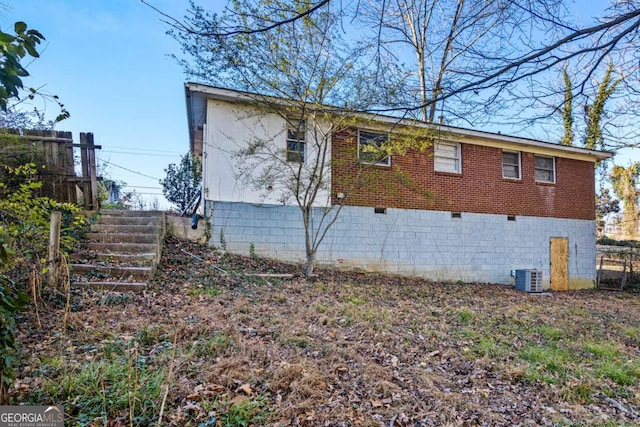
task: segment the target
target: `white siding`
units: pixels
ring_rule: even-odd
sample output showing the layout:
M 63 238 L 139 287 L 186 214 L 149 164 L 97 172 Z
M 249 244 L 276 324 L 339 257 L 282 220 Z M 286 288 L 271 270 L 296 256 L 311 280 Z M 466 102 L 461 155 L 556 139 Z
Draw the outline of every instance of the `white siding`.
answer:
M 275 114 L 258 111 L 253 108 L 221 101 L 209 100 L 208 103 L 203 152 L 204 184 L 205 199 L 234 202 L 261 203 L 279 203 L 279 198 L 274 195 L 267 195 L 256 189 L 251 184 L 239 179 L 239 159 L 234 157 L 234 153 L 245 146 L 249 142 L 257 139 L 274 141 L 283 151 L 283 157 L 286 146 L 286 121 L 281 117 Z M 313 161 L 315 153 L 310 145 L 314 134 L 308 132 L 307 137 L 308 144 L 307 151 L 307 162 Z M 329 202 L 329 192 L 323 192 L 315 204 L 322 207 Z M 258 167 L 254 172 L 254 177 L 261 171 Z M 312 126 L 313 122 L 307 125 Z
M 542 270 L 545 287 L 549 287 L 549 237 L 567 237 L 569 241 L 569 280 L 593 281 L 595 277 L 595 221 L 517 216 L 515 221 L 508 221 L 506 215 L 462 213 L 462 218 L 452 218 L 450 212 L 392 209 L 387 209 L 387 214 L 375 214 L 373 208 L 345 207 L 320 248 L 317 258 L 320 263 L 361 269 L 427 277 L 436 280 L 456 280 L 510 284 L 514 281 L 510 274 L 512 270 L 527 268 Z M 210 202 L 207 211 L 213 222 L 211 245 L 221 247 L 221 235 L 228 251 L 247 255 L 252 243 L 257 254 L 278 259 L 297 262 L 305 260 L 304 243 L 304 232 L 299 209 L 291 206 L 264 205 L 260 206 L 242 203 Z

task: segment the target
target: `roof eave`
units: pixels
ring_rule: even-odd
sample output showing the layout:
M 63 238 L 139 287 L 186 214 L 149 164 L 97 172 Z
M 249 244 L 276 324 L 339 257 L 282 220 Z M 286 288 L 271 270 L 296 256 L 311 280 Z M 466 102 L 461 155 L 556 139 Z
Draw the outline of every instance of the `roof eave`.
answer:
M 590 159 L 595 162 L 602 161 L 613 157 L 614 153 L 607 151 L 590 150 L 584 148 L 561 145 L 554 143 L 525 138 L 449 126 L 405 119 L 399 119 L 395 117 L 378 115 L 366 113 L 350 113 L 359 116 L 366 116 L 369 120 L 396 125 L 417 126 L 431 128 L 459 137 L 454 139 L 464 143 L 464 138 L 470 138 L 488 141 L 497 141 L 517 147 L 527 147 L 533 149 L 541 149 L 567 155 L 573 155 Z M 185 85 L 189 118 L 190 145 L 192 149 L 194 144 L 192 108 L 189 99 L 194 94 L 200 94 L 208 98 L 222 101 L 252 103 L 257 101 L 265 96 L 250 93 L 196 83 L 188 82 Z M 286 106 L 286 100 L 273 97 L 266 97 L 275 102 L 279 102 Z M 344 111 L 340 112 L 349 113 Z

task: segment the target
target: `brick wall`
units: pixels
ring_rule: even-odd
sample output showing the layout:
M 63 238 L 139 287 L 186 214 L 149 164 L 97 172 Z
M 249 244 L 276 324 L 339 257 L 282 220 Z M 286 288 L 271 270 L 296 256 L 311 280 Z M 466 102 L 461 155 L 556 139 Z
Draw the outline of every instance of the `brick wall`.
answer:
M 341 192 L 349 195 L 343 202 L 348 205 L 409 209 L 420 209 L 444 211 L 582 219 L 595 220 L 595 195 L 594 164 L 590 162 L 556 157 L 556 184 L 535 183 L 534 175 L 534 153 L 521 152 L 521 180 L 502 179 L 502 149 L 462 143 L 462 174 L 452 174 L 434 172 L 433 148 L 426 153 L 410 152 L 403 156 L 393 156 L 390 167 L 376 166 L 359 167 L 357 163 L 357 141 L 355 132 L 343 131 L 334 135 L 332 139 L 332 202 L 338 203 L 337 194 Z

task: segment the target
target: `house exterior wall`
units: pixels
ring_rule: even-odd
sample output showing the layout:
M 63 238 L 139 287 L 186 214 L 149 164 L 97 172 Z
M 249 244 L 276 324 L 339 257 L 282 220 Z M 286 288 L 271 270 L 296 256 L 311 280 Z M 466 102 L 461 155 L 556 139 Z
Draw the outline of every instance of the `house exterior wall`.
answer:
M 376 271 L 426 277 L 435 280 L 467 281 L 512 284 L 511 270 L 527 268 L 542 270 L 544 287 L 549 289 L 550 265 L 549 243 L 551 237 L 567 237 L 569 241 L 569 289 L 592 287 L 595 274 L 595 223 L 591 220 L 517 216 L 513 222 L 501 214 L 462 213 L 461 218 L 452 218 L 451 212 L 409 209 L 387 209 L 386 214 L 376 214 L 372 207 L 354 207 L 346 206 L 342 211 L 320 247 L 317 255 L 318 263 L 368 271 Z M 213 226 L 210 244 L 239 254 L 248 254 L 252 244 L 256 254 L 292 262 L 300 262 L 305 259 L 304 229 L 299 208 L 291 206 L 220 202 L 208 202 L 207 211 L 211 218 Z M 320 218 L 316 210 L 315 217 Z
M 527 268 L 542 270 L 545 288 L 549 287 L 550 237 L 566 237 L 569 242 L 569 287 L 574 289 L 592 286 L 595 278 L 595 195 L 594 162 L 607 156 L 581 149 L 473 131 L 450 128 L 442 139 L 461 143 L 461 174 L 434 172 L 433 148 L 426 153 L 411 152 L 392 158 L 390 166 L 375 165 L 362 168 L 358 161 L 357 128 L 331 134 L 331 188 L 319 196 L 314 205 L 314 225 L 320 221 L 322 206 L 344 205 L 341 214 L 319 247 L 317 258 L 319 263 L 356 269 L 420 276 L 436 280 L 513 283 L 512 270 Z M 279 115 L 258 110 L 247 100 L 236 102 L 232 91 L 213 88 L 201 95 L 206 98 L 206 121 L 199 121 L 198 130 L 202 127 L 203 175 L 205 214 L 213 226 L 210 244 L 235 253 L 248 254 L 252 243 L 256 254 L 292 262 L 305 261 L 304 230 L 298 206 L 283 204 L 278 196 L 266 194 L 238 177 L 244 162 L 233 154 L 254 139 L 268 140 L 286 149 L 286 121 Z M 555 160 L 555 183 L 540 183 L 535 180 L 535 155 L 552 156 Z M 520 179 L 502 178 L 502 150 L 520 152 Z M 378 132 L 393 127 L 383 120 L 351 121 L 374 126 Z M 250 172 L 258 176 L 262 166 L 258 165 Z M 383 214 L 375 214 L 374 207 L 385 208 Z M 308 161 L 314 160 L 314 152 L 308 152 Z M 461 218 L 454 218 L 451 213 L 461 213 Z M 402 131 L 412 131 L 408 124 Z M 308 120 L 307 126 L 318 126 Z
M 444 211 L 580 219 L 595 220 L 595 183 L 594 162 L 555 156 L 556 182 L 552 184 L 535 182 L 534 152 L 521 152 L 521 180 L 502 178 L 502 149 L 465 143 L 461 144 L 462 173 L 458 174 L 438 172 L 434 171 L 433 147 L 426 153 L 409 153 L 391 158 L 391 166 L 372 166 L 360 171 L 359 183 L 353 191 L 348 185 L 359 171 L 353 152 L 357 130 L 342 132 L 333 136 L 333 203 L 341 202 L 334 196 L 341 192 L 350 195 L 343 202 L 347 205 Z
M 210 200 L 231 201 L 240 201 L 252 203 L 280 203 L 278 193 L 267 194 L 264 190 L 256 189 L 252 183 L 239 177 L 243 160 L 235 155 L 239 150 L 245 148 L 249 142 L 256 140 L 273 141 L 276 147 L 286 150 L 286 121 L 279 115 L 258 110 L 254 107 L 209 99 L 207 109 L 207 118 L 204 132 L 203 151 L 203 181 L 205 198 Z M 321 191 L 315 203 L 318 206 L 326 206 L 330 200 L 329 192 Z M 313 162 L 315 153 L 312 149 L 307 149 L 308 163 Z M 254 176 L 258 176 L 262 169 L 258 167 L 252 170 Z M 308 133 L 308 138 L 312 138 L 312 133 Z

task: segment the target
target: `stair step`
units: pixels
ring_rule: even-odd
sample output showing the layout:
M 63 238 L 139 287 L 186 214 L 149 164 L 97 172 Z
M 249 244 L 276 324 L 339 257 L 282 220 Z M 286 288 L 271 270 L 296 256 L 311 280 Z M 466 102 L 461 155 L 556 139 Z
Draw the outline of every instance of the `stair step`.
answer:
M 84 234 L 84 249 L 74 256 L 75 261 L 71 266 L 73 277 L 72 286 L 78 288 L 90 288 L 106 291 L 139 291 L 148 288 L 148 281 L 152 280 L 162 249 L 162 240 L 166 230 L 165 212 L 159 211 L 102 210 L 97 217 L 97 223 L 93 225 L 92 231 Z
M 151 252 L 147 253 L 110 253 L 94 253 L 90 255 L 90 259 L 103 262 L 122 264 L 154 266 L 157 258 L 156 253 Z
M 141 253 L 155 253 L 157 257 L 159 254 L 160 246 L 152 243 L 129 243 L 107 242 L 86 242 L 86 248 L 102 253 L 109 253 L 107 252 L 124 254 Z
M 93 242 L 120 243 L 143 243 L 160 244 L 160 237 L 159 233 L 127 233 L 123 232 L 121 233 L 107 232 L 89 232 L 84 234 L 84 238 L 88 241 Z
M 107 216 L 105 217 L 101 217 L 98 222 L 99 224 L 112 225 L 158 225 L 162 227 L 162 218 L 148 217 L 138 217 L 116 216 Z
M 154 272 L 152 267 L 130 266 L 107 265 L 91 264 L 70 264 L 73 274 L 97 274 L 119 278 L 123 278 L 148 279 L 152 278 Z
M 91 227 L 93 232 L 123 233 L 139 233 L 148 234 L 155 233 L 156 235 L 160 235 L 162 228 L 161 224 L 103 224 L 99 223 L 94 225 Z
M 106 291 L 123 292 L 127 292 L 131 291 L 138 292 L 145 290 L 149 285 L 145 282 L 126 282 L 94 281 L 88 281 L 86 282 L 74 282 L 70 285 L 75 289 L 82 288 L 90 288 L 95 290 Z
M 164 218 L 165 214 L 164 211 L 146 211 L 124 210 L 119 210 L 107 209 L 105 210 L 101 210 L 100 213 L 101 217 L 109 216 L 130 217 L 150 217 L 152 218 L 157 217 Z

